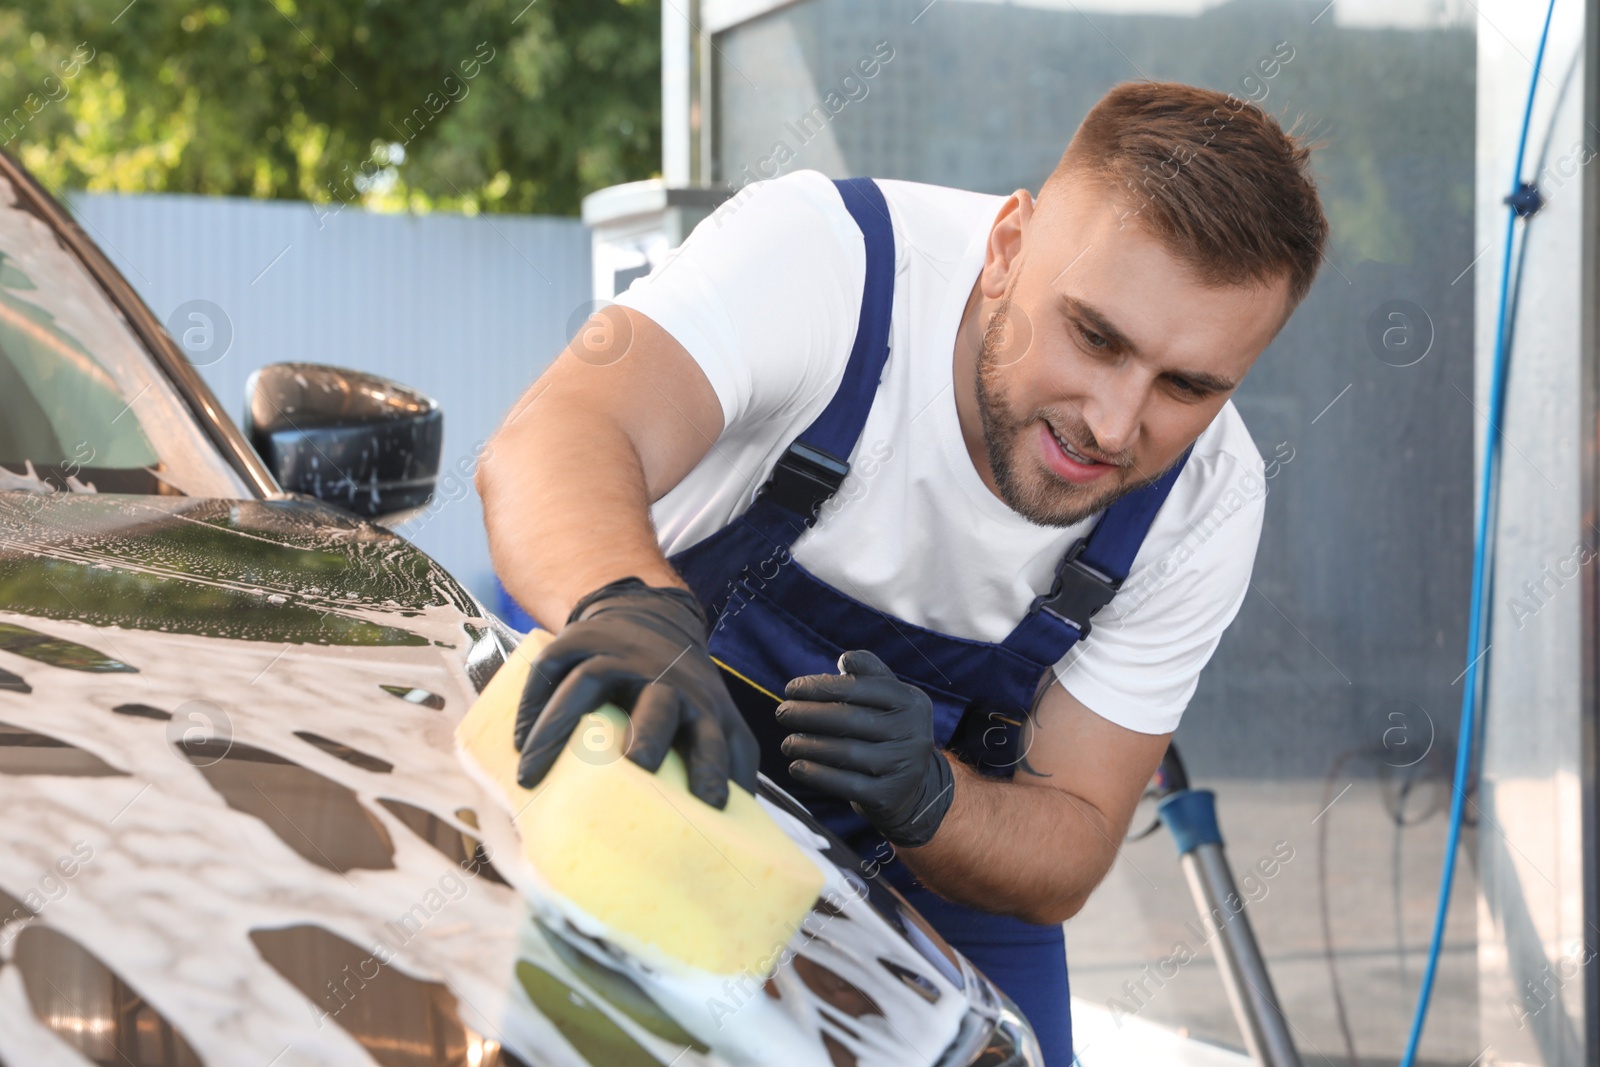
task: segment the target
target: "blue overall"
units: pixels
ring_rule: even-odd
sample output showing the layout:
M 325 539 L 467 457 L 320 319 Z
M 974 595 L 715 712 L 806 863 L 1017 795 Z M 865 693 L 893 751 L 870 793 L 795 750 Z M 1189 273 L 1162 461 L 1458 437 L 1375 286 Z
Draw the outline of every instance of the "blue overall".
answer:
M 1054 664 L 1089 630 L 1088 616 L 1113 597 L 1182 465 L 1182 460 L 1156 482 L 1116 501 L 1062 560 L 1052 592 L 1039 597 L 1003 642 L 987 643 L 936 632 L 893 617 L 839 592 L 792 559 L 788 550 L 841 482 L 870 409 L 887 356 L 894 280 L 894 240 L 885 200 L 870 178 L 835 182 L 866 240 L 865 298 L 843 381 L 825 411 L 793 442 L 750 507 L 730 524 L 671 558 L 713 620 L 709 649 L 761 745 L 761 771 L 811 810 L 818 820 L 862 856 L 877 860 L 883 876 L 954 946 L 1019 1006 L 1037 1031 L 1049 1067 L 1067 1067 L 1073 1060 L 1063 928 L 985 912 L 943 900 L 913 878 L 880 835 L 845 802 L 804 786 L 789 776 L 773 711 L 789 679 L 805 674 L 836 673 L 839 654 L 853 648 L 872 650 L 900 679 L 924 689 L 932 701 L 936 741 L 983 774 L 1008 778 L 1019 759 L 1020 725 Z

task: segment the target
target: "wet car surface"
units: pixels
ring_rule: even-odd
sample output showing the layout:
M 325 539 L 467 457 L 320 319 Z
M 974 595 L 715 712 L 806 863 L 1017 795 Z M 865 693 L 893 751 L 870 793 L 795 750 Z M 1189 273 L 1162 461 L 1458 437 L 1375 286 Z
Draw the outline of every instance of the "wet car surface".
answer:
M 120 279 L 10 160 L 0 156 L 0 368 L 14 388 L 0 391 L 0 549 L 0 1064 L 385 1064 L 1023 1064 L 1037 1062 L 1030 1033 L 988 983 L 781 792 L 762 782 L 762 806 L 827 871 L 827 886 L 772 974 L 717 978 L 660 973 L 601 937 L 531 907 L 512 820 L 458 761 L 453 728 L 518 640 L 434 562 L 392 531 L 320 501 L 284 494 Z

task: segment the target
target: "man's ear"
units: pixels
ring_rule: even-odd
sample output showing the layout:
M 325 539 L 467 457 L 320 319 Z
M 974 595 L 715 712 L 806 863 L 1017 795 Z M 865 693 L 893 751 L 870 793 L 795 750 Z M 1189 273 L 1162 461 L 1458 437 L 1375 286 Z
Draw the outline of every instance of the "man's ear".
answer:
M 979 279 L 980 290 L 986 299 L 997 300 L 1004 296 L 1021 264 L 1034 211 L 1034 201 L 1027 189 L 1019 189 L 1002 205 L 992 225 L 986 246 L 985 261 Z

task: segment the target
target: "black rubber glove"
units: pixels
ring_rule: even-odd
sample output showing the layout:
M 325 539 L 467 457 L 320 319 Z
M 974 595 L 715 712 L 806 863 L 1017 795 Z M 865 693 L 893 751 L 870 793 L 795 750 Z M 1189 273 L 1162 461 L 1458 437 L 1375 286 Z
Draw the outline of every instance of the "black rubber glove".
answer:
M 775 715 L 779 724 L 792 731 L 780 745 L 794 779 L 851 802 L 853 808 L 895 846 L 918 847 L 932 839 L 953 800 L 954 772 L 934 741 L 931 701 L 921 689 L 901 681 L 871 652 L 853 649 L 839 657 L 840 675 L 806 675 L 790 680 Z
M 753 794 L 757 787 L 759 744 L 742 717 L 708 652 L 706 617 L 692 593 L 678 588 L 648 586 L 636 576 L 611 582 L 581 599 L 564 627 L 533 663 L 516 718 L 514 741 L 521 754 L 518 783 L 530 789 L 542 781 L 583 716 L 608 701 L 630 712 L 632 730 L 624 754 L 644 769 L 655 772 L 677 738 L 683 741 L 690 793 L 719 809 L 727 804 L 729 779 Z

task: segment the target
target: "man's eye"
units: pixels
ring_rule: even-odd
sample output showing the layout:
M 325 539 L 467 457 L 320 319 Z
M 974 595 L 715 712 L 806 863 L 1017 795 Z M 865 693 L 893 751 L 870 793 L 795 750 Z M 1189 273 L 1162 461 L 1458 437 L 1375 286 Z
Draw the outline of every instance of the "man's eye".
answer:
M 1081 327 L 1078 327 L 1079 332 L 1090 345 L 1091 347 L 1100 348 L 1106 347 L 1109 343 L 1104 337 Z
M 1186 379 L 1177 376 L 1173 376 L 1168 379 L 1176 389 L 1181 393 L 1191 396 L 1197 396 L 1202 395 L 1204 391 Z

